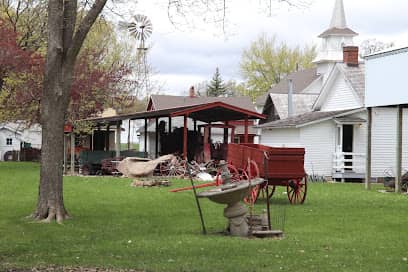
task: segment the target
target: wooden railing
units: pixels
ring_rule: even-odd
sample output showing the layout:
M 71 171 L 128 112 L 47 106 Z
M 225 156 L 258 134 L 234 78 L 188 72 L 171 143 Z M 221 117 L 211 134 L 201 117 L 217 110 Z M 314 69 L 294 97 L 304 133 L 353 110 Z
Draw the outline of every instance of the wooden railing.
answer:
M 335 152 L 333 155 L 333 173 L 342 173 L 349 172 L 364 173 L 365 171 L 365 157 L 366 157 L 365 153 L 340 152 Z

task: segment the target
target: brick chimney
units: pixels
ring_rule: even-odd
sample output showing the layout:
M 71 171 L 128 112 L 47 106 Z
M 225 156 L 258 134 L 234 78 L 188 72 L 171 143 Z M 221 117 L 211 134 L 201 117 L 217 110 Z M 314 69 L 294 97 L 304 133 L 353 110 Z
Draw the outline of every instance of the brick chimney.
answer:
M 359 48 L 356 46 L 344 46 L 343 49 L 343 62 L 349 66 L 353 66 L 355 67 L 359 65 Z
M 189 97 L 192 98 L 196 97 L 194 86 L 191 86 L 189 90 Z

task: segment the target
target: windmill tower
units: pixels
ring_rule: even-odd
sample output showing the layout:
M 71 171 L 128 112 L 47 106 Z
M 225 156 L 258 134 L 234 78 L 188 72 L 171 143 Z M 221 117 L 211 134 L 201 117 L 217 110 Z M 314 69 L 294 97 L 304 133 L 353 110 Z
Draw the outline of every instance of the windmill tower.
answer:
M 138 88 L 141 90 L 144 89 L 144 93 L 147 97 L 149 94 L 149 67 L 146 56 L 149 48 L 146 45 L 146 40 L 151 36 L 153 28 L 150 19 L 144 15 L 138 14 L 132 17 L 132 22 L 128 23 L 122 23 L 126 28 L 130 34 L 132 36 L 138 41 L 137 48 L 137 58 L 136 75 L 138 84 Z

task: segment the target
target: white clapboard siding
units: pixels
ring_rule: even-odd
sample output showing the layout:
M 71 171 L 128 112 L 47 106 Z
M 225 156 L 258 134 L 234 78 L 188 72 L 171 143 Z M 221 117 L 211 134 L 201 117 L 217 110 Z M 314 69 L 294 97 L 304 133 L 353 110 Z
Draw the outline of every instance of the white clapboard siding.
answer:
M 16 133 L 7 129 L 3 128 L 4 129 L 0 129 L 0 161 L 3 161 L 4 159 L 4 155 L 7 151 L 20 150 L 20 140 L 16 137 L 17 135 Z M 7 138 L 11 138 L 12 140 L 12 145 L 7 145 Z
M 397 112 L 396 108 L 373 108 L 372 113 L 372 156 L 371 160 L 372 176 L 375 177 L 384 177 L 384 170 L 391 168 L 395 173 L 396 151 L 396 131 L 397 125 L 396 121 L 397 117 Z
M 332 87 L 329 92 L 321 108 L 321 111 L 332 111 L 350 109 L 358 108 L 362 106 L 354 92 L 351 88 L 349 84 L 347 84 L 343 76 L 338 76 L 334 82 Z
M 320 123 L 303 127 L 301 129 L 300 133 L 300 137 L 302 145 L 305 149 L 305 169 L 308 174 L 322 175 L 326 176 L 330 176 L 332 173 L 332 166 L 333 154 L 335 151 L 335 128 L 334 122 L 331 120 Z
M 303 147 L 300 142 L 299 135 L 299 129 L 295 128 L 288 128 L 286 129 L 282 128 L 278 128 L 276 129 L 269 130 L 267 129 L 263 129 L 260 138 L 260 144 L 277 147 Z

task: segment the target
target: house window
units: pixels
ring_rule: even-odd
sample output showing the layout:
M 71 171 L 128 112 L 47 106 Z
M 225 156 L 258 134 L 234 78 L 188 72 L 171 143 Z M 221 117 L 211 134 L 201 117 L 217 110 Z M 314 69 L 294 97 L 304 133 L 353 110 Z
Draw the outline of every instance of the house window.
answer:
M 12 145 L 12 138 L 6 138 L 6 145 Z

